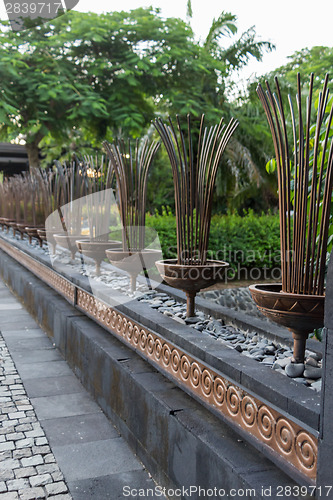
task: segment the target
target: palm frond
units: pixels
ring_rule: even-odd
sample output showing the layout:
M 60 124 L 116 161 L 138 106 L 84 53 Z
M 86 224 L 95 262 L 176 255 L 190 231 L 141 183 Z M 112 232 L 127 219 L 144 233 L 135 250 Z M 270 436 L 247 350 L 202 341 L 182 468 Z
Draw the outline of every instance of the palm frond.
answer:
M 254 27 L 250 27 L 247 31 L 243 33 L 239 39 L 227 48 L 221 50 L 220 57 L 227 60 L 232 69 L 240 69 L 246 65 L 251 57 L 254 57 L 256 60 L 261 61 L 264 54 L 275 49 L 275 45 L 267 41 L 260 41 L 256 40 L 256 33 Z
M 186 15 L 188 19 L 191 19 L 193 17 L 193 13 L 191 0 L 187 0 L 187 6 Z
M 259 168 L 253 160 L 249 149 L 246 147 L 234 137 L 230 141 L 226 149 L 226 153 L 228 158 L 228 164 L 232 173 L 233 173 L 235 181 L 235 192 L 243 190 L 245 186 L 254 185 L 258 188 L 261 184 L 263 180 Z
M 204 43 L 204 48 L 209 49 L 212 44 L 216 44 L 222 36 L 229 37 L 237 33 L 237 27 L 235 23 L 238 17 L 228 12 L 223 11 L 217 19 L 214 18 L 208 34 L 206 39 Z

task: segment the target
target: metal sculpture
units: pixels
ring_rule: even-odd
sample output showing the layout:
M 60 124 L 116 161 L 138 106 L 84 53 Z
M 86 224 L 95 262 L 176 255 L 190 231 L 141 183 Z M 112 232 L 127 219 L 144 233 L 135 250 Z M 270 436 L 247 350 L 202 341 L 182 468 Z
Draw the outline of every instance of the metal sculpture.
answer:
M 204 114 L 201 118 L 199 132 L 196 136 L 192 135 L 190 114 L 187 118 L 187 125 L 185 134 L 182 128 L 178 114 L 176 128 L 169 117 L 169 124 L 164 123 L 161 119 L 156 119 L 153 124 L 161 137 L 168 154 L 172 169 L 175 194 L 175 204 L 177 228 L 177 259 L 155 262 L 158 270 L 167 283 L 174 287 L 183 289 L 187 295 L 187 317 L 195 316 L 195 295 L 201 288 L 205 288 L 222 279 L 227 263 L 220 261 L 207 260 L 207 256 L 211 217 L 213 194 L 217 171 L 223 153 L 238 124 L 237 120 L 231 118 L 227 126 L 220 120 L 219 124 L 208 128 L 204 124 Z M 196 147 L 192 146 L 196 140 Z
M 15 237 L 16 232 L 20 233 L 22 238 L 25 233 L 28 234 L 30 244 L 32 238 L 35 237 L 41 242 L 38 237 L 37 228 L 41 226 L 43 222 L 42 218 L 43 204 L 40 192 L 37 187 L 35 171 L 30 172 L 25 172 L 20 175 L 16 175 L 4 181 L 1 188 L 3 199 L 3 209 L 5 214 L 10 214 L 10 217 L 2 217 L 1 221 L 3 226 L 7 227 L 7 232 L 11 226 Z
M 9 179 L 6 177 L 1 185 L 1 189 L 2 209 L 0 222 L 3 230 L 6 228 L 6 232 L 8 232 L 10 227 L 10 223 L 14 221 L 15 207 L 14 199 L 13 186 Z
M 80 239 L 88 239 L 81 232 L 82 205 L 81 201 L 87 193 L 87 187 L 86 172 L 83 166 L 76 157 L 68 166 L 66 163 L 62 164 L 57 160 L 55 164 L 59 178 L 59 187 L 60 193 L 59 200 L 59 204 L 56 209 L 57 210 L 57 220 L 59 217 L 62 227 L 62 231 L 54 233 L 54 239 L 58 245 L 70 251 L 72 260 L 74 260 L 77 249 L 76 245 L 76 241 Z M 52 220 L 56 219 L 54 216 Z
M 106 258 L 105 251 L 112 248 L 118 248 L 122 245 L 120 241 L 109 240 L 110 225 L 112 214 L 112 208 L 115 208 L 113 203 L 114 197 L 112 189 L 114 181 L 114 173 L 111 162 L 106 162 L 103 155 L 99 160 L 98 157 L 85 156 L 81 163 L 82 168 L 85 170 L 87 177 L 87 195 L 83 207 L 86 212 L 88 220 L 89 235 L 89 239 L 85 240 L 77 240 L 76 244 L 80 252 L 84 255 L 93 259 L 96 264 L 96 275 L 100 276 L 100 270 L 101 262 Z
M 22 183 L 23 198 L 25 217 L 24 224 L 25 222 L 25 227 L 17 225 L 18 228 L 25 231 L 28 236 L 30 244 L 33 238 L 37 239 L 41 247 L 43 242 L 38 233 L 39 229 L 45 229 L 44 209 L 43 206 L 44 201 L 41 190 L 39 189 L 38 176 L 38 169 L 32 169 L 32 171 L 25 176 L 25 182 Z
M 153 266 L 159 254 L 153 250 L 145 249 L 145 226 L 147 179 L 149 170 L 160 145 L 159 141 L 151 141 L 147 136 L 140 141 L 136 140 L 134 149 L 129 141 L 119 140 L 112 144 L 105 141 L 103 144 L 112 164 L 116 180 L 122 231 L 122 248 L 108 250 L 106 254 L 111 263 L 116 267 L 126 271 L 130 274 L 132 291 L 136 290 L 136 278 L 140 271 L 145 271 Z
M 38 186 L 43 198 L 44 220 L 46 221 L 49 216 L 56 211 L 61 204 L 60 199 L 61 194 L 60 187 L 59 176 L 56 170 L 50 170 L 38 169 L 36 172 L 38 182 Z M 52 255 L 55 255 L 56 246 L 56 242 L 54 238 L 54 234 L 58 230 L 54 227 L 52 231 L 47 231 L 45 227 L 36 229 L 40 239 L 47 242 L 51 249 Z M 58 231 L 62 229 L 59 227 Z
M 322 90 L 319 94 L 314 136 L 311 135 L 313 128 L 311 124 L 314 98 L 313 91 L 314 74 L 310 78 L 309 93 L 304 114 L 301 94 L 301 81 L 298 73 L 297 80 L 297 115 L 295 114 L 292 99 L 288 95 L 293 138 L 293 145 L 289 145 L 288 132 L 286 115 L 278 79 L 275 77 L 276 95 L 266 81 L 267 92 L 258 84 L 257 92 L 265 111 L 272 135 L 275 151 L 277 167 L 279 196 L 282 285 L 273 285 L 259 285 L 250 287 L 252 295 L 258 306 L 266 316 L 292 330 L 294 341 L 294 362 L 304 362 L 304 358 L 307 336 L 316 328 L 323 327 L 324 311 L 324 285 L 333 179 L 333 145 L 331 132 L 333 105 L 327 117 L 327 107 L 329 100 L 328 75 L 326 75 Z

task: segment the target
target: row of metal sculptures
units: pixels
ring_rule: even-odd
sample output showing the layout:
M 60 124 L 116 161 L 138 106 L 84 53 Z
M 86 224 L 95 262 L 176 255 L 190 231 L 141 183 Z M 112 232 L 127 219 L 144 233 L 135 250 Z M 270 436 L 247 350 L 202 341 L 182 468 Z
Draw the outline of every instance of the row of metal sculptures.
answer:
M 168 155 L 173 174 L 177 228 L 177 260 L 158 260 L 158 252 L 146 248 L 145 233 L 146 193 L 149 170 L 160 145 L 158 141 L 145 138 L 131 146 L 130 141 L 119 140 L 113 143 L 103 143 L 109 161 L 86 157 L 74 159 L 70 165 L 55 164 L 53 171 L 35 170 L 27 174 L 4 181 L 0 188 L 0 222 L 3 226 L 39 239 L 41 243 L 45 238 L 54 250 L 56 244 L 69 249 L 73 258 L 77 250 L 95 259 L 97 275 L 102 261 L 106 255 L 113 265 L 131 274 L 131 286 L 134 291 L 137 274 L 155 265 L 168 285 L 184 290 L 187 295 L 187 316 L 195 316 L 195 295 L 201 289 L 209 286 L 222 279 L 228 262 L 207 260 L 213 193 L 217 171 L 224 151 L 238 124 L 233 118 L 225 125 L 223 119 L 216 126 L 205 126 L 204 117 L 193 125 L 189 115 L 185 121 L 176 116 L 176 122 L 157 119 L 153 122 Z M 268 84 L 266 91 L 259 84 L 257 92 L 265 111 L 274 142 L 278 177 L 280 221 L 282 284 L 250 286 L 251 293 L 258 306 L 268 317 L 292 330 L 294 339 L 294 362 L 303 362 L 308 333 L 323 325 L 324 305 L 324 281 L 327 255 L 333 176 L 332 105 L 329 114 L 328 74 L 320 94 L 316 116 L 314 138 L 311 134 L 311 122 L 313 115 L 313 75 L 311 75 L 304 122 L 303 118 L 301 81 L 298 76 L 296 97 L 297 111 L 295 115 L 291 96 L 289 100 L 293 136 L 291 144 L 288 137 L 286 112 L 277 79 L 275 95 Z M 83 208 L 79 200 L 89 196 L 85 210 L 88 220 L 87 234 L 83 235 L 81 229 Z M 117 238 L 110 238 L 110 227 L 112 216 L 122 228 Z M 52 217 L 47 230 L 41 225 Z M 323 126 L 326 132 L 322 140 Z

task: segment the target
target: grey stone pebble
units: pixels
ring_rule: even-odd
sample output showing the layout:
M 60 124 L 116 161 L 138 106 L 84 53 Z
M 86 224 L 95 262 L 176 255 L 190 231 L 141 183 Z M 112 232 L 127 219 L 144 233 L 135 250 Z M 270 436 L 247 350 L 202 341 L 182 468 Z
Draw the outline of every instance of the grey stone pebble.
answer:
M 318 367 L 319 365 L 318 361 L 312 357 L 308 357 L 305 362 L 306 365 L 309 366 Z
M 318 380 L 312 384 L 311 385 L 310 387 L 313 389 L 317 390 L 315 391 L 320 391 L 321 389 L 322 384 L 322 380 Z
M 243 351 L 243 349 L 241 345 L 239 344 L 237 344 L 234 348 L 236 351 L 241 352 Z
M 202 321 L 200 317 L 196 316 L 192 317 L 190 317 L 185 319 L 186 324 L 193 324 L 198 323 Z
M 303 363 L 290 363 L 286 365 L 285 370 L 287 375 L 292 378 L 299 377 L 303 374 L 305 366 Z
M 292 379 L 295 380 L 293 381 L 300 383 L 304 385 L 308 385 L 308 383 L 306 379 L 302 377 L 296 377 Z
M 275 364 L 281 368 L 285 368 L 291 361 L 291 358 L 280 358 L 275 361 Z
M 162 307 L 163 302 L 161 301 L 153 301 L 152 303 L 151 301 L 150 307 L 152 308 L 156 308 L 156 309 L 160 307 L 161 305 Z
M 203 325 L 198 324 L 194 325 L 194 328 L 201 332 L 204 330 L 204 325 Z
M 181 324 L 185 324 L 183 325 L 187 324 L 185 322 L 185 320 L 178 316 L 172 316 L 172 319 L 176 321 Z
M 174 305 L 175 304 L 177 303 L 173 300 L 167 300 L 164 302 L 164 306 L 165 306 L 169 307 Z
M 318 367 L 315 367 L 310 365 L 306 365 L 305 367 L 304 374 L 303 374 L 305 378 L 313 379 L 315 380 L 321 378 L 322 374 L 322 368 Z
M 233 334 L 229 335 L 227 335 L 226 337 L 226 341 L 227 339 L 228 341 L 237 339 L 237 335 Z
M 308 356 L 316 360 L 317 361 L 321 361 L 322 359 L 322 354 L 320 353 L 314 353 L 312 352 L 308 354 Z
M 254 348 L 249 350 L 249 352 L 252 356 L 253 355 L 257 354 L 264 355 L 264 349 L 261 349 L 256 347 Z
M 273 367 L 271 368 L 273 368 L 275 372 L 281 373 L 282 375 L 287 376 L 287 375 L 284 369 L 280 368 L 281 367 L 274 368 L 275 365 L 273 365 Z
M 267 365 L 265 364 L 269 365 L 273 365 L 275 361 L 275 357 L 273 356 L 268 356 L 264 357 L 261 363 Z

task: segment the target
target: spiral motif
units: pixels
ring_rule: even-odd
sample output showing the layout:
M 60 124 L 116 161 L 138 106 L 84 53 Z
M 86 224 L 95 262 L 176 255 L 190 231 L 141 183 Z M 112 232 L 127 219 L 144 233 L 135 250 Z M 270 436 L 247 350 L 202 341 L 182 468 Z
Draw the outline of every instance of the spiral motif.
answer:
M 91 313 L 92 313 L 93 309 L 93 297 L 90 297 L 89 303 L 88 306 L 88 312 Z
M 134 345 L 136 345 L 137 346 L 139 342 L 140 336 L 140 331 L 137 325 L 135 325 L 133 329 L 133 341 Z
M 162 353 L 162 341 L 161 343 L 160 339 L 156 338 L 156 340 L 154 344 L 154 352 L 156 360 L 160 360 Z
M 106 309 L 107 308 L 103 307 L 100 312 L 100 318 L 101 322 L 105 323 L 103 322 L 105 322 L 106 314 Z
M 127 323 L 128 323 L 127 319 L 124 317 L 122 322 L 120 334 L 122 335 L 120 336 L 126 336 Z
M 209 397 L 212 393 L 213 387 L 213 380 L 212 376 L 208 370 L 204 369 L 202 373 L 202 390 L 205 396 Z
M 312 470 L 316 467 L 317 457 L 317 446 L 314 440 L 307 432 L 301 431 L 296 438 L 296 454 L 299 461 L 302 466 L 308 470 Z
M 117 317 L 116 331 L 119 335 L 121 333 L 122 327 L 122 317 L 123 316 L 119 315 Z
M 276 424 L 276 441 L 278 446 L 283 452 L 288 454 L 292 452 L 294 449 L 296 435 L 294 430 L 290 423 L 281 417 Z
M 133 333 L 133 325 L 131 321 L 128 321 L 127 328 L 127 339 L 130 341 L 132 339 Z
M 249 396 L 245 395 L 242 400 L 241 403 L 241 413 L 242 419 L 245 425 L 249 427 L 252 427 L 255 423 L 258 410 L 258 408 L 254 400 Z
M 106 317 L 105 322 L 107 326 L 110 326 L 111 322 L 112 313 L 111 313 L 110 309 L 108 309 L 106 315 Z
M 114 329 L 116 326 L 117 319 L 117 315 L 115 311 L 112 311 L 111 318 L 111 327 Z
M 166 344 L 164 344 L 162 350 L 162 361 L 165 367 L 169 367 L 170 363 L 171 353 L 171 351 L 168 345 Z
M 186 355 L 182 355 L 181 357 L 180 364 L 180 372 L 182 379 L 186 381 L 189 378 L 191 370 L 191 366 L 189 361 Z
M 199 366 L 196 362 L 193 362 L 191 366 L 190 377 L 191 383 L 194 387 L 198 387 L 201 381 L 201 370 Z
M 171 365 L 174 372 L 178 372 L 180 365 L 180 356 L 178 351 L 176 350 L 178 349 L 173 349 L 171 353 Z
M 102 314 L 105 309 L 105 307 L 103 303 L 98 300 L 95 300 L 96 312 L 97 317 L 100 318 Z
M 154 351 L 154 345 L 155 343 L 153 335 L 149 333 L 147 339 L 147 353 L 150 355 L 152 355 Z
M 217 405 L 221 405 L 224 403 L 226 395 L 226 390 L 227 392 L 226 386 L 224 382 L 221 378 L 217 377 L 214 380 L 213 390 L 213 394 L 214 400 Z
M 264 406 L 261 406 L 258 412 L 258 429 L 262 437 L 266 440 L 270 440 L 272 437 L 274 433 L 275 427 L 275 420 L 272 414 L 267 407 L 263 405 Z
M 227 397 L 226 402 L 227 400 L 227 407 L 230 414 L 235 416 L 239 413 L 240 409 L 240 403 L 241 399 L 240 395 L 236 389 L 236 388 L 230 385 L 227 389 Z
M 145 330 L 142 329 L 140 333 L 140 346 L 142 350 L 145 350 L 146 346 L 147 339 L 147 335 L 145 331 Z

